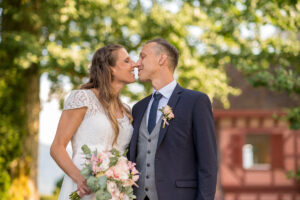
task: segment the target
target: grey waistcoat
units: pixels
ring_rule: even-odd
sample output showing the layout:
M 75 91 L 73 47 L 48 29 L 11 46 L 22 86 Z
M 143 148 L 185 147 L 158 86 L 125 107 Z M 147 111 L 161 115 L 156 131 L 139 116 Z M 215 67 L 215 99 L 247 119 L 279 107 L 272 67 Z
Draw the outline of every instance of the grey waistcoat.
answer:
M 146 124 L 146 118 L 147 112 L 145 112 L 141 124 L 139 131 L 138 143 L 137 150 L 137 168 L 140 173 L 140 177 L 138 181 L 139 188 L 136 189 L 137 200 L 144 200 L 145 196 L 148 196 L 150 200 L 158 200 L 155 182 L 155 170 L 154 166 L 155 162 L 155 157 L 159 135 L 160 127 L 162 119 L 161 116 L 151 134 L 149 134 Z

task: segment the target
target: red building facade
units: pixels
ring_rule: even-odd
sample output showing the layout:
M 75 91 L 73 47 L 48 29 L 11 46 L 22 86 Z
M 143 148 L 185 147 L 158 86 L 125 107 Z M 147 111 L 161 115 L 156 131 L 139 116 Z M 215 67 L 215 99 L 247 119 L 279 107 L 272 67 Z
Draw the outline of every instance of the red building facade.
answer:
M 236 110 L 234 111 L 215 111 L 216 129 L 219 145 L 219 179 L 223 196 L 225 200 L 300 200 L 300 182 L 286 177 L 287 173 L 291 170 L 295 171 L 300 168 L 300 131 L 293 131 L 289 129 L 286 122 L 275 119 L 273 111 L 248 111 L 244 110 L 240 111 Z
M 232 85 L 241 89 L 243 93 L 237 97 L 230 97 L 231 108 L 226 110 L 216 101 L 213 106 L 214 110 L 215 123 L 219 152 L 219 172 L 218 187 L 216 199 L 235 200 L 300 200 L 300 181 L 293 179 L 288 179 L 287 176 L 290 170 L 297 171 L 300 167 L 300 130 L 290 130 L 289 125 L 284 117 L 285 109 L 299 104 L 300 100 L 286 95 L 268 91 L 262 88 L 256 89 L 251 87 L 238 72 L 231 68 L 228 72 L 232 80 Z

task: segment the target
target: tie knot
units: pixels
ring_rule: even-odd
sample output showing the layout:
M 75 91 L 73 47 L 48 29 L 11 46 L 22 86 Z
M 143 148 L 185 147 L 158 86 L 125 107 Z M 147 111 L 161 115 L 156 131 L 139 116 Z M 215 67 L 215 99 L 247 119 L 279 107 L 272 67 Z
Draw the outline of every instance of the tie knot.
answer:
M 154 93 L 153 96 L 154 100 L 160 100 L 162 96 L 162 94 L 158 93 Z

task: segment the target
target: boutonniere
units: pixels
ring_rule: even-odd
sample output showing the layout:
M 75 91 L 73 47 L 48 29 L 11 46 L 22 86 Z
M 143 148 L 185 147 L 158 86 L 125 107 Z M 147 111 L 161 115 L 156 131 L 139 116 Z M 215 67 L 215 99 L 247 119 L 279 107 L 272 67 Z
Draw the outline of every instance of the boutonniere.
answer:
M 163 128 L 165 128 L 165 125 L 169 125 L 168 121 L 169 121 L 174 118 L 174 115 L 171 107 L 167 105 L 165 106 L 160 109 L 159 109 L 162 113 L 163 114 L 163 118 L 162 118 L 164 122 L 163 124 Z

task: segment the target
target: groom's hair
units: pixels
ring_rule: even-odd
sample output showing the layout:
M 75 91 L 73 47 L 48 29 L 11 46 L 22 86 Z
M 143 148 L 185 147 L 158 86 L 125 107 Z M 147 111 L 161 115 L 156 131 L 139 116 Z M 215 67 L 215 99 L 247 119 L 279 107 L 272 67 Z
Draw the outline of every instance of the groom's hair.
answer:
M 178 63 L 178 59 L 179 55 L 177 48 L 170 43 L 164 39 L 160 38 L 156 38 L 146 42 L 146 44 L 152 43 L 153 42 L 157 44 L 156 46 L 158 51 L 158 53 L 165 52 L 168 56 L 168 58 L 170 62 L 168 62 L 172 65 L 168 67 L 171 67 L 174 71 Z

